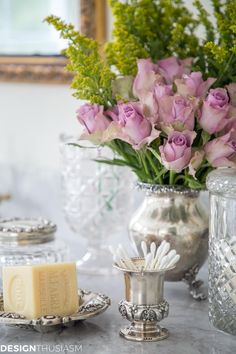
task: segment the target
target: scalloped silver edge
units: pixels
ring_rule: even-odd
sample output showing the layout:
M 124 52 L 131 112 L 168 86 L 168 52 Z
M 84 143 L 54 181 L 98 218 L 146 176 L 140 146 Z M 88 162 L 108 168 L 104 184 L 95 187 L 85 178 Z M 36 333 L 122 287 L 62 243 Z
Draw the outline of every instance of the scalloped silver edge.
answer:
M 43 316 L 39 318 L 35 319 L 27 319 L 23 316 L 15 313 L 7 313 L 3 311 L 0 311 L 0 324 L 3 324 L 17 326 L 23 328 L 32 328 L 38 331 L 43 331 L 47 328 L 60 325 L 63 326 L 76 321 L 85 320 L 89 318 L 93 317 L 103 312 L 110 306 L 111 302 L 110 298 L 103 294 L 93 293 L 92 291 L 88 291 L 81 289 L 78 290 L 78 295 L 82 301 L 82 303 L 79 308 L 78 312 L 69 316 Z M 0 292 L 0 308 L 3 308 L 3 296 Z

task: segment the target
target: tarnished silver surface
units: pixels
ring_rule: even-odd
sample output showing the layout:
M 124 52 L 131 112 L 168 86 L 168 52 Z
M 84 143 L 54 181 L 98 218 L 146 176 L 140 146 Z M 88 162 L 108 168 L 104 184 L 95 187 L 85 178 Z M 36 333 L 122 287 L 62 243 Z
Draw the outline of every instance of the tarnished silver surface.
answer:
M 200 268 L 206 260 L 208 252 L 208 211 L 203 206 L 199 197 L 200 192 L 195 190 L 189 190 L 185 188 L 170 186 L 155 186 L 139 183 L 138 187 L 145 192 L 145 197 L 142 204 L 135 213 L 132 218 L 129 225 L 129 233 L 132 244 L 138 255 L 142 255 L 141 244 L 143 240 L 150 244 L 154 241 L 158 247 L 164 239 L 170 243 L 172 248 L 181 256 L 180 260 L 175 268 L 166 273 L 166 280 L 171 281 L 178 281 L 183 280 L 190 270 L 194 267 Z M 188 283 L 191 289 L 193 279 Z
M 50 332 L 56 330 L 60 327 L 67 327 L 73 325 L 75 322 L 88 319 L 97 315 L 105 311 L 109 307 L 111 303 L 110 299 L 106 295 L 94 293 L 93 292 L 80 289 L 78 292 L 78 299 L 80 303 L 79 311 L 71 315 L 62 317 L 60 316 L 45 316 L 35 319 L 27 319 L 23 316 L 15 313 L 8 313 L 4 312 L 3 300 L 3 296 L 4 295 L 0 294 L 0 324 L 3 324 L 28 329 L 33 329 L 39 332 L 45 333 Z
M 121 268 L 116 264 L 113 265 L 124 273 L 125 287 L 125 300 L 122 300 L 119 304 L 119 311 L 124 318 L 131 322 L 131 325 L 120 330 L 120 335 L 129 340 L 140 341 L 158 341 L 168 337 L 168 331 L 160 327 L 158 323 L 164 318 L 168 316 L 169 305 L 163 297 L 164 289 L 164 282 L 165 270 L 158 271 L 153 270 L 151 271 L 145 270 L 142 266 L 140 271 L 134 271 L 130 269 L 125 269 Z M 132 258 L 131 260 L 135 263 L 140 265 L 144 264 L 144 258 Z
M 122 300 L 119 304 L 119 311 L 123 317 L 132 322 L 135 321 L 160 321 L 166 317 L 168 316 L 169 309 L 169 305 L 167 301 L 163 300 L 159 303 L 155 305 L 134 305 L 133 303 L 126 301 Z
M 150 342 L 159 341 L 165 339 L 169 336 L 169 333 L 167 329 L 161 327 L 157 324 L 153 322 L 132 322 L 130 326 L 121 329 L 120 331 L 120 335 L 126 339 L 128 340 L 142 342 Z
M 196 277 L 199 271 L 199 269 L 198 265 L 195 265 L 186 272 L 183 278 L 183 281 L 189 286 L 189 290 L 190 294 L 193 298 L 194 299 L 199 301 L 204 300 L 207 298 L 206 294 L 200 291 L 200 287 L 203 285 L 203 281 L 200 279 L 196 279 Z

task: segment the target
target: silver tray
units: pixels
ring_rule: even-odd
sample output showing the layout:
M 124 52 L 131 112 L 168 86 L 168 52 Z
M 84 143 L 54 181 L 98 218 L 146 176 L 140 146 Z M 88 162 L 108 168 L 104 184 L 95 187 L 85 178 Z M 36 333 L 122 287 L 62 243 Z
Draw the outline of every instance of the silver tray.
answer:
M 80 298 L 80 306 L 78 312 L 71 315 L 62 317 L 60 316 L 45 316 L 35 319 L 27 319 L 23 316 L 15 313 L 8 313 L 4 312 L 3 299 L 2 293 L 0 293 L 0 324 L 5 324 L 10 326 L 14 326 L 27 329 L 33 329 L 37 331 L 45 333 L 51 331 L 56 330 L 61 327 L 68 327 L 74 325 L 78 321 L 85 320 L 93 317 L 105 311 L 109 307 L 111 303 L 110 298 L 105 295 L 100 294 L 80 289 L 78 291 L 78 295 Z

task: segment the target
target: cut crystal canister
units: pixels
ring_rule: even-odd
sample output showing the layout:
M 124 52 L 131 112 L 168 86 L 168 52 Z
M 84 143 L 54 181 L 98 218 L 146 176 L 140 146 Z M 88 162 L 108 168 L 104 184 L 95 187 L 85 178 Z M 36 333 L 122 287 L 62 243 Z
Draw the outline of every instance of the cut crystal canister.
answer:
M 213 171 L 208 175 L 207 182 L 207 187 L 210 192 L 210 220 L 209 255 L 209 318 L 212 325 L 218 329 L 231 334 L 236 335 L 236 169 L 230 168 L 220 168 Z

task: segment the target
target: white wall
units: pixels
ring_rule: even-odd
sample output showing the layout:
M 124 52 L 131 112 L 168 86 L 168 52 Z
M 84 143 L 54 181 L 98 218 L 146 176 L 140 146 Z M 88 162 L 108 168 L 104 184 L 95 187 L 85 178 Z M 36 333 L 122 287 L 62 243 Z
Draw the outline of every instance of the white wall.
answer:
M 13 83 L 0 83 L 0 163 L 9 163 L 18 165 L 33 166 L 54 169 L 58 169 L 58 140 L 59 134 L 65 132 L 78 134 L 81 128 L 76 120 L 75 111 L 79 105 L 79 101 L 72 97 L 72 92 L 67 85 L 52 85 Z
M 55 85 L 4 83 L 0 83 L 0 194 L 11 193 L 11 200 L 0 204 L 0 215 L 4 217 L 17 216 L 46 217 L 57 223 L 59 228 L 59 237 L 66 238 L 67 242 L 76 242 L 77 238 L 73 233 L 69 240 L 70 231 L 65 221 L 62 211 L 63 204 L 61 196 L 59 158 L 59 146 L 58 139 L 61 132 L 78 135 L 81 129 L 76 120 L 75 112 L 80 102 L 72 97 L 72 92 L 67 85 Z M 80 247 L 80 253 L 84 249 Z

